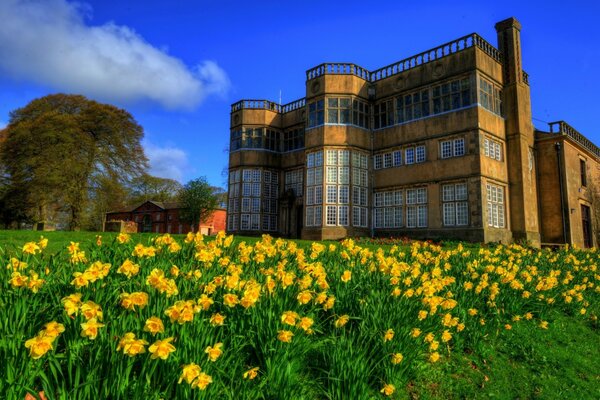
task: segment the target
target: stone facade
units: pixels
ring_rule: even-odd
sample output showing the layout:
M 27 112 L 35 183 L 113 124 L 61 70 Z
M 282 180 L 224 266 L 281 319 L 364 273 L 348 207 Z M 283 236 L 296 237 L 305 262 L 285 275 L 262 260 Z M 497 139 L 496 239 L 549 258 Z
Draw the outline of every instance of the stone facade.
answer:
M 424 239 L 452 239 L 485 242 L 527 241 L 534 245 L 544 242 L 559 243 L 556 224 L 548 228 L 542 216 L 558 209 L 545 206 L 558 201 L 542 174 L 551 174 L 552 166 L 537 167 L 547 161 L 540 157 L 540 144 L 559 139 L 580 150 L 575 157 L 585 157 L 591 170 L 598 167 L 597 147 L 578 147 L 576 138 L 560 132 L 535 134 L 532 122 L 528 76 L 522 69 L 519 21 L 510 18 L 497 24 L 498 49 L 475 33 L 374 71 L 369 71 L 354 64 L 326 63 L 306 71 L 306 97 L 284 105 L 265 100 L 242 100 L 232 105 L 229 174 L 228 232 L 248 235 L 264 233 L 308 239 L 337 239 L 349 236 L 405 236 Z M 583 234 L 575 233 L 578 223 L 570 223 L 573 234 L 561 236 L 562 242 L 584 244 Z M 569 207 L 586 199 L 564 195 Z M 564 217 L 574 219 L 577 211 Z M 565 158 L 573 157 L 565 149 Z
M 226 212 L 224 209 L 217 209 L 207 218 L 200 223 L 199 229 L 186 222 L 180 221 L 180 212 L 181 208 L 178 203 L 168 203 L 151 201 L 147 201 L 139 205 L 122 210 L 110 212 L 106 214 L 106 218 L 107 224 L 112 221 L 134 222 L 137 226 L 137 232 L 143 232 L 166 233 L 179 234 L 199 231 L 206 235 L 211 235 L 225 230 Z

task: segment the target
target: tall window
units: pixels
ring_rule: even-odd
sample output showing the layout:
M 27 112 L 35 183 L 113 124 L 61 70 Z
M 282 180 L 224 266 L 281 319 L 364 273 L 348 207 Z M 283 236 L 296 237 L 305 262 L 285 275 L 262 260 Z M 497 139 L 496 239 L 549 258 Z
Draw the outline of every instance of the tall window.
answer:
M 360 152 L 352 152 L 352 225 L 358 227 L 368 227 L 368 222 L 368 155 Z
M 396 190 L 394 191 L 378 192 L 374 194 L 374 227 L 378 229 L 383 228 L 399 228 L 403 226 L 404 219 L 403 200 L 403 190 Z
M 447 82 L 433 87 L 432 94 L 433 114 L 436 114 L 466 107 L 472 104 L 471 95 L 471 89 L 470 78 L 463 78 L 463 79 Z
M 378 154 L 374 155 L 374 169 L 379 169 L 383 168 L 383 154 Z
M 485 156 L 486 156 L 499 161 L 502 161 L 502 144 L 499 142 L 488 138 L 484 138 L 484 152 Z
M 402 151 L 400 150 L 398 150 L 393 152 L 393 165 L 394 167 L 399 166 L 402 164 Z
M 457 139 L 441 141 L 440 144 L 441 158 L 446 158 L 462 156 L 465 154 L 465 145 L 464 138 L 459 138 Z
M 307 160 L 306 164 L 307 168 L 306 185 L 306 195 L 305 199 L 306 209 L 306 226 L 309 227 L 322 225 L 322 212 L 323 192 L 323 151 L 319 151 L 307 154 Z
M 237 212 L 242 212 L 239 216 L 239 228 L 242 230 L 252 230 L 277 231 L 277 209 L 278 187 L 278 173 L 275 171 L 256 169 L 243 169 L 241 173 L 242 188 L 241 199 L 238 204 L 236 196 L 239 192 L 235 187 L 240 177 L 239 170 L 230 175 L 230 182 L 233 181 L 234 189 L 232 191 L 230 183 L 230 208 L 233 209 L 227 213 L 233 217 L 229 221 L 232 230 L 237 230 L 238 224 L 238 216 Z M 241 203 L 240 211 L 236 206 Z M 231 201 L 232 194 L 235 201 Z
M 252 128 L 238 129 L 231 132 L 231 139 L 230 146 L 232 151 L 245 148 L 252 149 L 263 149 L 273 151 L 280 151 L 280 132 L 269 128 L 260 127 L 258 128 Z
M 442 185 L 443 222 L 445 226 L 464 226 L 468 225 L 468 212 L 467 191 L 467 187 L 466 183 L 458 183 L 456 184 L 450 184 Z
M 396 99 L 396 114 L 397 122 L 400 123 L 422 118 L 430 115 L 429 94 L 429 89 L 405 95 L 399 96 Z
M 385 153 L 383 156 L 383 166 L 384 168 L 388 168 L 392 167 L 392 153 Z
M 369 108 L 368 103 L 359 99 L 354 99 L 350 97 L 327 97 L 326 99 L 322 99 L 308 104 L 308 127 L 310 128 L 323 125 L 325 123 L 339 125 L 353 125 L 367 129 L 369 128 Z
M 410 189 L 406 190 L 406 226 L 410 228 L 413 227 L 427 227 L 427 188 L 417 188 L 415 189 Z
M 336 124 L 347 125 L 352 123 L 351 117 L 352 105 L 351 99 L 346 97 L 342 97 L 340 98 L 327 98 L 327 123 L 332 124 Z
M 414 147 L 410 147 L 405 149 L 405 164 L 409 165 L 415 163 L 415 151 Z
M 228 222 L 227 231 L 237 231 L 239 228 L 240 196 L 241 178 L 241 170 L 238 169 L 230 171 L 229 176 L 228 206 L 227 212 L 228 218 Z
M 369 111 L 368 104 L 361 100 L 353 99 L 352 103 L 353 103 L 353 117 L 352 124 L 367 129 L 369 128 Z
M 487 195 L 487 206 L 488 222 L 488 226 L 499 228 L 505 228 L 505 219 L 504 196 L 504 189 L 503 187 L 487 183 L 486 187 Z
M 580 160 L 580 178 L 582 188 L 587 186 L 587 170 L 586 161 L 581 159 Z
M 425 154 L 425 145 L 415 146 L 415 159 L 416 163 L 420 163 L 425 162 L 426 157 Z
M 393 104 L 393 100 L 389 100 L 378 103 L 374 107 L 374 129 L 378 129 L 393 125 L 394 123 Z
M 238 130 L 234 130 L 231 132 L 230 143 L 230 150 L 233 151 L 240 149 L 242 144 L 242 130 L 240 129 L 236 129 Z
M 481 106 L 498 115 L 502 115 L 501 104 L 501 90 L 495 85 L 486 79 L 480 76 L 479 81 L 479 102 Z
M 309 103 L 308 107 L 309 111 L 309 116 L 308 127 L 314 127 L 319 126 L 324 124 L 324 100 L 323 99 L 313 102 Z
M 298 169 L 293 170 L 289 171 L 286 171 L 285 176 L 285 190 L 286 192 L 291 189 L 296 197 L 300 197 L 303 196 L 303 169 Z
M 325 151 L 326 156 L 325 159 L 326 164 L 325 168 L 326 172 L 326 193 L 325 200 L 326 204 L 331 204 L 326 206 L 326 218 L 325 223 L 330 226 L 341 225 L 349 225 L 348 209 L 350 186 L 350 150 L 329 149 Z
M 304 148 L 304 139 L 305 135 L 304 128 L 296 128 L 283 132 L 283 146 L 282 151 L 285 152 L 292 151 Z

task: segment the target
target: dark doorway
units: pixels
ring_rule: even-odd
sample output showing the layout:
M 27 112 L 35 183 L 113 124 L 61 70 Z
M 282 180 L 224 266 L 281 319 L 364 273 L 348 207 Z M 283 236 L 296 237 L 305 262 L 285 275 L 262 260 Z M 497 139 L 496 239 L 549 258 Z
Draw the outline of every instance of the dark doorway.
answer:
M 143 216 L 142 228 L 142 232 L 152 232 L 152 219 L 151 215 L 147 214 Z
M 582 224 L 583 230 L 584 248 L 592 248 L 592 237 L 591 218 L 590 207 L 581 204 Z
M 303 209 L 302 205 L 297 207 L 296 224 L 296 238 L 301 238 L 301 233 L 303 225 Z

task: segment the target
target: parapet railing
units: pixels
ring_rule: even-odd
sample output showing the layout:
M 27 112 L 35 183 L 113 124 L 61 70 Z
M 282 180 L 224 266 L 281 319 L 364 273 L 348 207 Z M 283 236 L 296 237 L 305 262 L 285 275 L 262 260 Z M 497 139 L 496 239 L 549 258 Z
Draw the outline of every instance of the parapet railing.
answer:
M 375 82 L 398 74 L 416 67 L 432 62 L 476 46 L 499 63 L 503 61 L 502 53 L 496 48 L 476 33 L 472 33 L 434 48 L 376 70 L 372 72 L 353 63 L 324 63 L 306 71 L 307 80 L 311 80 L 324 75 L 353 75 L 361 78 L 368 82 Z M 266 100 L 242 100 L 232 105 L 231 112 L 243 109 L 266 109 L 284 113 L 298 109 L 305 106 L 305 98 L 282 105 Z M 523 70 L 523 82 L 529 86 L 529 75 Z
M 317 66 L 306 71 L 307 76 L 307 80 L 310 80 L 326 74 L 353 75 L 357 76 L 365 80 L 369 81 L 370 73 L 368 70 L 357 65 L 352 63 L 324 63 Z
M 355 64 L 349 63 L 325 63 L 317 66 L 306 71 L 307 81 L 323 75 L 332 74 L 354 75 L 370 82 L 375 82 L 392 76 L 408 70 L 462 51 L 471 47 L 478 47 L 495 60 L 502 63 L 502 55 L 500 51 L 476 33 L 472 33 L 437 47 L 402 60 L 371 72 Z
M 481 49 L 487 54 L 498 62 L 502 62 L 501 52 L 474 32 L 472 34 L 465 36 L 434 48 L 394 63 L 387 66 L 371 72 L 370 81 L 375 82 L 428 63 L 462 51 L 468 48 L 476 46 Z
M 231 105 L 231 113 L 242 109 L 262 109 L 269 110 L 280 113 L 284 113 L 295 110 L 299 109 L 305 106 L 305 98 L 302 98 L 283 105 L 267 100 L 257 100 L 251 99 L 245 100 L 241 100 Z
M 252 99 L 250 100 L 242 100 L 235 103 L 231 105 L 231 112 L 237 111 L 243 109 L 262 109 L 271 110 L 277 112 L 281 112 L 282 105 L 268 100 L 256 100 Z
M 558 121 L 549 123 L 550 133 L 564 134 L 570 137 L 575 141 L 595 155 L 600 159 L 600 148 L 599 148 L 582 134 L 575 129 L 564 121 Z
M 282 105 L 282 113 L 286 113 L 292 111 L 305 107 L 306 101 L 305 97 L 291 102 L 284 105 Z

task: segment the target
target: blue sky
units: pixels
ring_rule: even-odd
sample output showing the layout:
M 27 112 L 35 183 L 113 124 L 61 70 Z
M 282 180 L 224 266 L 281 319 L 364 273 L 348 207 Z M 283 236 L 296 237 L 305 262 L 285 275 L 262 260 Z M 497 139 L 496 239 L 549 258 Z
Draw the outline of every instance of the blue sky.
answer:
M 425 3 L 393 1 L 295 2 L 159 0 L 112 1 L 98 0 L 75 2 L 64 0 L 0 0 L 0 104 L 0 128 L 8 121 L 10 111 L 26 104 L 32 99 L 56 92 L 77 93 L 127 109 L 145 129 L 144 145 L 154 174 L 186 181 L 203 175 L 215 186 L 224 183 L 221 173 L 226 164 L 229 133 L 229 104 L 243 98 L 278 100 L 281 92 L 283 104 L 304 96 L 305 70 L 326 61 L 353 62 L 369 69 L 375 69 L 475 31 L 496 46 L 494 23 L 513 15 L 522 23 L 523 66 L 530 76 L 534 124 L 545 129 L 544 121 L 565 120 L 600 146 L 600 121 L 597 116 L 600 91 L 600 31 L 597 26 L 600 15 L 600 2 L 524 2 L 430 1 Z

